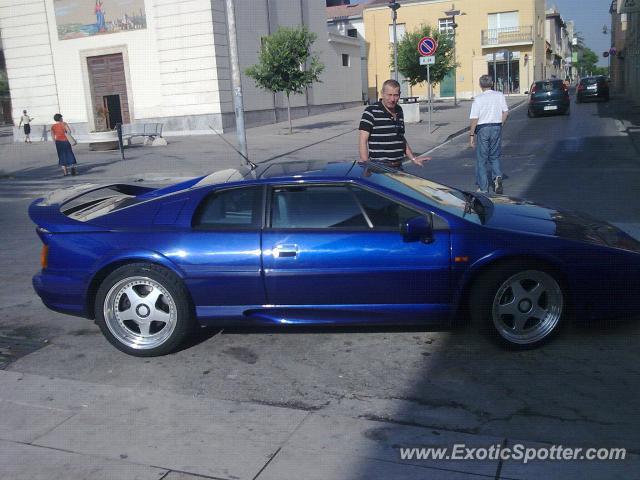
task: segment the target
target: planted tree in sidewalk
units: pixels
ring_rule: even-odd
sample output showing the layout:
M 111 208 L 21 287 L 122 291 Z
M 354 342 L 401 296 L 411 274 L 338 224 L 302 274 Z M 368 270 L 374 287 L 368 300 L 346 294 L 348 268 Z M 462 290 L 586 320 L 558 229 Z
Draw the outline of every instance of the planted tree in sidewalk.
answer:
M 0 96 L 3 96 L 8 95 L 9 91 L 9 86 L 8 81 L 6 75 L 3 71 L 0 71 Z
M 245 73 L 254 80 L 258 87 L 275 93 L 284 92 L 287 99 L 287 108 L 290 134 L 292 132 L 290 94 L 300 94 L 315 82 L 320 82 L 319 78 L 324 68 L 317 55 L 310 50 L 316 38 L 315 34 L 309 31 L 307 27 L 303 26 L 298 28 L 292 28 L 280 27 L 276 32 L 263 38 L 258 63 L 248 68 Z
M 411 86 L 413 86 L 427 81 L 427 67 L 420 64 L 420 54 L 418 50 L 418 44 L 421 38 L 426 37 L 434 38 L 438 44 L 434 64 L 430 65 L 430 79 L 432 86 L 440 83 L 445 77 L 455 66 L 453 51 L 453 40 L 450 34 L 441 33 L 435 28 L 423 24 L 417 29 L 411 32 L 407 32 L 398 44 L 398 70 L 409 82 Z M 393 51 L 391 54 L 391 67 L 393 70 Z

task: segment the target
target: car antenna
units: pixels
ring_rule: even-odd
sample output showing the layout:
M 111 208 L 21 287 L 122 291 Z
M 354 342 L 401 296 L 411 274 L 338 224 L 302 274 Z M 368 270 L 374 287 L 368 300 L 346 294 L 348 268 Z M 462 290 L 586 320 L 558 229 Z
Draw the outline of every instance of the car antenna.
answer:
M 225 139 L 223 135 L 210 125 L 209 124 L 209 128 L 217 135 L 229 146 L 245 160 L 249 166 L 252 171 L 256 169 L 257 169 L 258 166 L 254 163 L 250 161 L 248 157 L 238 150 L 235 146 Z

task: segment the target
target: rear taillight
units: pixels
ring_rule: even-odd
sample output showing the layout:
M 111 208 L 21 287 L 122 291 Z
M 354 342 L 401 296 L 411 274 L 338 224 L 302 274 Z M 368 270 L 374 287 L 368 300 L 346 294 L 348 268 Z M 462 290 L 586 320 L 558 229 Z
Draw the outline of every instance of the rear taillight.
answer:
M 580 83 L 578 86 L 578 90 L 584 90 L 585 88 L 584 84 Z
M 533 85 L 532 86 L 530 90 L 531 95 L 532 94 L 536 93 L 537 89 L 536 85 L 535 84 Z
M 43 245 L 41 251 L 40 259 L 41 267 L 43 270 L 47 268 L 48 264 L 48 255 L 49 249 L 48 245 Z

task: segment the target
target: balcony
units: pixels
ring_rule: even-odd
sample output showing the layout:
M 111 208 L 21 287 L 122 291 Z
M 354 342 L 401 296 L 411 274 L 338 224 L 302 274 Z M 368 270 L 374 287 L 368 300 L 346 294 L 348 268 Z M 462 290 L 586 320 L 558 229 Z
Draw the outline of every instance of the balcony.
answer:
M 533 26 L 529 25 L 530 26 L 523 26 L 483 30 L 481 32 L 481 43 L 483 48 L 498 47 L 516 45 L 522 45 L 533 44 L 534 40 L 533 31 Z

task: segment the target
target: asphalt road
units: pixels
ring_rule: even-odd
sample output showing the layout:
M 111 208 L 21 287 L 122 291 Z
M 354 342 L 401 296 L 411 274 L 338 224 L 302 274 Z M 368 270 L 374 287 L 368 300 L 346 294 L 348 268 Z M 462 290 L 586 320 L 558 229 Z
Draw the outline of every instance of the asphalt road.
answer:
M 0 366 L 11 370 L 120 386 L 137 386 L 215 398 L 258 402 L 463 432 L 502 436 L 523 440 L 594 446 L 620 445 L 640 454 L 640 416 L 637 409 L 640 380 L 639 318 L 636 311 L 620 321 L 587 326 L 568 325 L 553 343 L 534 351 L 513 353 L 501 349 L 466 327 L 452 332 L 334 330 L 297 331 L 206 331 L 179 353 L 159 358 L 142 359 L 126 356 L 109 345 L 92 322 L 46 311 L 30 288 L 30 277 L 38 267 L 40 245 L 26 215 L 25 193 L 56 188 L 56 184 L 3 183 L 0 188 L 2 230 L 0 310 Z M 505 193 L 563 207 L 584 210 L 637 233 L 640 222 L 640 206 L 637 201 L 640 182 L 640 161 L 628 138 L 619 132 L 609 104 L 574 104 L 571 115 L 528 119 L 524 107 L 513 112 L 504 132 Z M 466 134 L 433 151 L 434 159 L 418 173 L 454 186 L 473 189 L 473 153 L 466 145 Z M 313 149 L 298 154 L 314 156 Z M 15 359 L 12 352 L 26 355 Z

